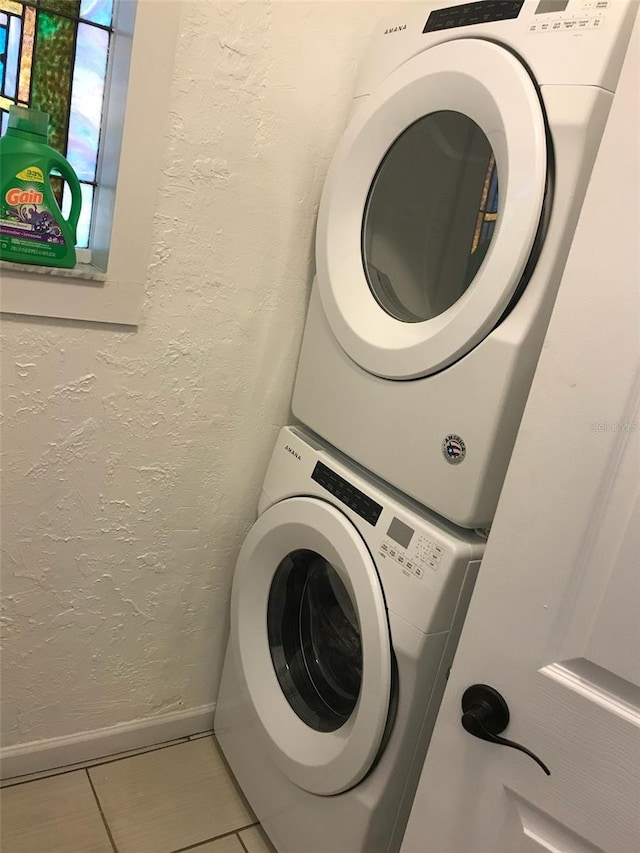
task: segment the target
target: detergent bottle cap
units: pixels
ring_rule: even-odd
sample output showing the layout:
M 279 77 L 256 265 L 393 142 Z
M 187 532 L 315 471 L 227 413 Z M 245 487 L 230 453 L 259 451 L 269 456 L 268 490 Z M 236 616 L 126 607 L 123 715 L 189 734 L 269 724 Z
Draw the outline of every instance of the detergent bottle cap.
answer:
M 39 138 L 38 141 L 47 142 L 48 134 L 49 114 L 41 111 L 15 105 L 11 105 L 9 112 L 9 118 L 8 127 L 19 131 L 23 133 L 27 133 Z

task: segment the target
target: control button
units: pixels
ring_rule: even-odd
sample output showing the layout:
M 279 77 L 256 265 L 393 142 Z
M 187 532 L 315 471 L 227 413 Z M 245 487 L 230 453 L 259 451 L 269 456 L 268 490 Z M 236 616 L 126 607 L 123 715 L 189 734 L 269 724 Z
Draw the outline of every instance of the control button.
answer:
M 390 554 L 392 557 L 396 557 L 397 552 L 393 549 L 390 550 Z
M 440 545 L 434 544 L 432 546 L 433 551 L 434 551 L 439 554 L 442 555 L 444 554 L 444 550 Z
M 414 567 L 414 566 L 413 562 L 409 561 L 406 562 L 406 567 L 410 570 L 412 571 Z
M 538 25 L 534 23 L 535 24 L 531 24 L 528 29 L 529 32 L 536 32 L 538 29 Z
M 384 551 L 388 551 L 389 549 L 389 547 L 387 543 L 382 543 L 381 548 Z
M 397 558 L 397 559 L 399 563 L 404 564 L 405 561 L 404 556 L 399 554 Z
M 435 551 L 431 553 L 428 556 L 429 559 L 435 561 L 433 562 L 439 563 L 441 559 L 441 555 L 437 553 Z
M 419 578 L 422 578 L 424 574 L 424 570 L 422 567 L 416 566 L 414 572 L 415 576 Z
M 557 21 L 552 24 L 552 30 L 554 31 L 558 31 L 560 30 L 562 26 L 562 22 L 561 21 Z
M 577 27 L 577 22 L 575 21 L 566 21 L 562 23 L 565 30 L 569 30 L 576 29 Z
M 591 20 L 591 28 L 600 28 L 604 22 L 604 18 L 599 17 Z
M 427 564 L 433 571 L 437 571 L 439 567 L 437 563 L 432 560 L 427 560 Z

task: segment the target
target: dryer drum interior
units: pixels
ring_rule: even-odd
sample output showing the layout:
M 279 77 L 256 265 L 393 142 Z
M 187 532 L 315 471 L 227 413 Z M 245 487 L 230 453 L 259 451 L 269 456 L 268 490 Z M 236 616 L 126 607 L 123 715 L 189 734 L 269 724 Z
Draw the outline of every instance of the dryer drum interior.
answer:
M 414 323 L 430 320 L 450 308 L 470 286 L 483 262 L 493 238 L 499 213 L 499 186 L 495 154 L 485 134 L 478 124 L 465 114 L 451 110 L 441 110 L 418 119 L 397 138 L 386 153 L 373 180 L 365 208 L 362 227 L 362 253 L 364 270 L 372 293 L 382 308 L 399 321 Z

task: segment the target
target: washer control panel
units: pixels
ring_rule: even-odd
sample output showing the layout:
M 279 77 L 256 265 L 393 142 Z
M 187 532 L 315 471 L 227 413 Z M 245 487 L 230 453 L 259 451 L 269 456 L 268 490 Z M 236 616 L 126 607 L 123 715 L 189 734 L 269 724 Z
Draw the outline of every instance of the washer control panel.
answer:
M 380 543 L 379 550 L 380 555 L 394 561 L 402 572 L 408 576 L 412 575 L 419 579 L 423 579 L 428 572 L 438 572 L 446 552 L 444 547 L 439 543 L 415 532 L 411 527 L 398 518 L 394 516 L 387 530 Z
M 316 482 L 373 526 L 376 525 L 382 511 L 382 506 L 327 466 L 318 460 L 311 476 Z

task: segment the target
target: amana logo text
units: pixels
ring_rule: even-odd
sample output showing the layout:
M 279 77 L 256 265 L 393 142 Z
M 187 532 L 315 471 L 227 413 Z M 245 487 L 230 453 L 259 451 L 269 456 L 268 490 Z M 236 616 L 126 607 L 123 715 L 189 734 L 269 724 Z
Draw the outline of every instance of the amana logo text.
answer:
M 403 25 L 401 25 L 385 29 L 384 34 L 389 34 L 394 33 L 408 29 L 406 24 Z
M 286 445 L 284 449 L 296 458 L 296 459 L 301 460 L 301 455 L 288 445 Z

